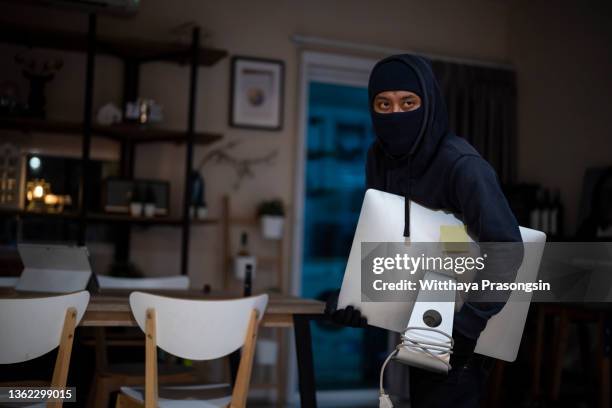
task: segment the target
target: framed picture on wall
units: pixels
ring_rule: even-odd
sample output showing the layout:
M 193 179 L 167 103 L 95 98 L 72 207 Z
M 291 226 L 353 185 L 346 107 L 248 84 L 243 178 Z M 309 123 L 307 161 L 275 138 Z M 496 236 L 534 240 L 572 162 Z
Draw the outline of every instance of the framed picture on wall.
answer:
M 231 62 L 231 70 L 230 109 L 229 126 L 252 129 L 277 130 L 282 129 L 283 111 L 284 69 L 284 62 L 279 60 L 262 59 L 249 57 L 235 56 Z

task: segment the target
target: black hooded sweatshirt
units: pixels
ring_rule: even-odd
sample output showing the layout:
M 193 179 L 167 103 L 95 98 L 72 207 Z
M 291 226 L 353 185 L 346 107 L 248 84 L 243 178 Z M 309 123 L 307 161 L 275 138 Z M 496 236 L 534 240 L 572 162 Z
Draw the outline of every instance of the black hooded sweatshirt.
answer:
M 393 60 L 400 61 L 413 69 L 420 85 L 423 114 L 422 124 L 409 153 L 398 156 L 386 151 L 379 134 L 369 149 L 366 167 L 366 183 L 367 187 L 403 196 L 419 204 L 432 209 L 442 209 L 452 212 L 466 224 L 468 232 L 479 242 L 522 242 L 517 222 L 500 187 L 495 171 L 466 140 L 449 131 L 446 107 L 429 62 L 423 58 L 411 55 L 397 55 L 380 60 L 373 69 L 372 74 L 383 64 Z M 469 338 L 476 339 L 484 328 L 489 318 L 502 309 L 504 303 L 477 303 L 468 301 L 455 316 L 454 329 Z M 370 110 L 374 121 L 373 102 L 375 97 L 371 75 L 369 91 Z M 407 205 L 405 216 L 405 236 L 409 235 L 409 210 Z

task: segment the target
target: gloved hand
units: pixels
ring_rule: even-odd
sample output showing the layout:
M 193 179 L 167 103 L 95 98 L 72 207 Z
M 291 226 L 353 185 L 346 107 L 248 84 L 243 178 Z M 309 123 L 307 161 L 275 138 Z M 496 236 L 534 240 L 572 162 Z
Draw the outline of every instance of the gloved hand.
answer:
M 450 364 L 453 369 L 458 369 L 463 367 L 467 365 L 473 356 L 477 341 L 476 339 L 472 339 L 465 336 L 456 330 L 453 330 L 452 336 L 454 340 L 453 352 L 450 358 Z
M 331 321 L 337 324 L 350 327 L 359 327 L 363 328 L 367 326 L 367 318 L 362 315 L 360 311 L 352 306 L 348 306 L 343 309 L 337 309 L 339 290 L 337 290 L 329 296 L 326 302 L 325 313 Z

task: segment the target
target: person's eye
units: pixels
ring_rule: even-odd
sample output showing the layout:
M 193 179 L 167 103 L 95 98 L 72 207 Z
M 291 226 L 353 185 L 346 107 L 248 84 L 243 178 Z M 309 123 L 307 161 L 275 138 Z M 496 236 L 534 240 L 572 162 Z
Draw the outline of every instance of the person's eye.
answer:
M 414 100 L 410 99 L 405 99 L 403 103 L 404 107 L 408 108 L 412 108 L 415 105 Z
M 388 101 L 381 100 L 383 101 L 379 101 L 378 105 L 379 109 L 385 110 L 389 109 L 390 105 Z

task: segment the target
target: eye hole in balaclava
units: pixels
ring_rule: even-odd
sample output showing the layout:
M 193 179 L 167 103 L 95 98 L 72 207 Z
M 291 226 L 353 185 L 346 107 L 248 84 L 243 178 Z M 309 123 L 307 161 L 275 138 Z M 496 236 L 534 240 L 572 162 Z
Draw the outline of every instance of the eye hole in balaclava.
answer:
M 376 136 L 387 154 L 397 157 L 404 156 L 410 153 L 419 136 L 424 118 L 424 110 L 423 106 L 411 111 L 387 113 L 375 112 L 373 106 L 375 97 L 382 92 L 389 91 L 410 91 L 422 97 L 423 93 L 422 87 L 416 72 L 407 64 L 399 60 L 390 60 L 379 65 L 373 70 L 370 76 L 368 89 L 369 93 L 371 118 Z

